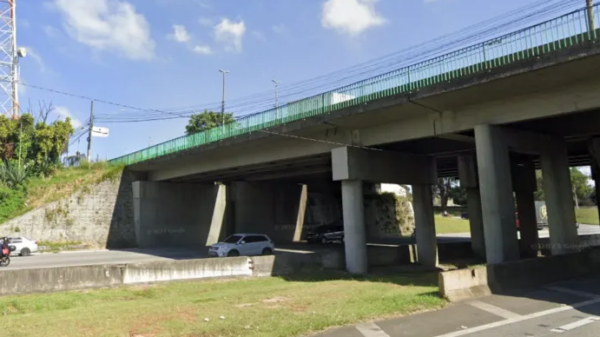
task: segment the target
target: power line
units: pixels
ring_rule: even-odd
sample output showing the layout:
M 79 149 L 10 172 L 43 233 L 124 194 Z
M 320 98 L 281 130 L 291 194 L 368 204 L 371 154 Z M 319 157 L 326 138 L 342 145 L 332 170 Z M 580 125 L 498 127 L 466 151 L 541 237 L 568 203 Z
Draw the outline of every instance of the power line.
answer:
M 337 86 L 348 85 L 347 81 L 354 80 L 359 76 L 365 76 L 376 71 L 380 73 L 407 63 L 420 60 L 447 51 L 447 47 L 457 48 L 462 44 L 480 40 L 498 33 L 504 29 L 513 28 L 527 20 L 544 17 L 569 8 L 581 2 L 577 0 L 549 0 L 542 0 L 526 7 L 515 10 L 458 31 L 454 33 L 445 35 L 435 40 L 423 43 L 411 48 L 372 60 L 351 68 L 297 83 L 280 91 L 280 98 L 288 98 L 316 92 L 320 90 Z M 218 103 L 208 104 L 201 108 L 176 111 L 163 109 L 141 108 L 133 106 L 42 87 L 24 83 L 25 86 L 82 99 L 94 101 L 144 113 L 143 115 L 134 113 L 123 116 L 119 116 L 98 114 L 97 120 L 104 123 L 132 123 L 187 118 L 192 114 L 204 109 L 214 111 L 218 108 Z M 271 105 L 272 97 L 265 98 L 261 97 L 262 93 L 231 101 L 239 104 L 230 104 L 234 112 L 245 110 L 243 116 L 252 115 Z M 516 13 L 522 13 L 525 9 L 529 10 L 519 17 L 513 18 L 499 26 L 488 28 L 490 25 L 511 17 Z M 453 36 L 455 40 L 436 47 L 435 43 L 444 42 Z M 477 33 L 465 35 L 475 28 L 483 30 Z M 423 49 L 430 45 L 434 46 L 424 51 Z M 267 95 L 272 96 L 272 91 Z M 531 12 L 532 8 L 537 10 Z

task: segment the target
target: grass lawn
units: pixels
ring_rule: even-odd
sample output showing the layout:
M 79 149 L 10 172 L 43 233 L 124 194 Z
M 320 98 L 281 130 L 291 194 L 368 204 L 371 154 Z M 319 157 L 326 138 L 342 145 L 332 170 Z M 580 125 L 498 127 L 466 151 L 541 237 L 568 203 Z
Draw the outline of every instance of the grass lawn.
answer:
M 586 224 L 595 225 L 599 224 L 598 211 L 597 207 L 593 206 L 595 207 L 580 207 L 579 209 L 575 209 L 577 222 L 582 224 Z
M 395 315 L 400 315 L 442 307 L 447 303 L 437 296 L 437 274 L 389 275 L 371 276 L 364 278 L 351 278 L 343 274 L 332 273 L 319 275 L 295 276 L 291 278 L 272 278 L 224 280 L 163 284 L 163 285 L 63 293 L 0 297 L 0 305 L 3 315 L 0 319 L 3 334 L 9 336 L 39 336 L 41 332 L 48 337 L 76 337 L 141 336 L 148 337 L 171 336 L 193 337 L 232 336 L 293 336 L 315 332 L 331 327 L 355 323 L 360 321 Z
M 449 217 L 444 217 L 440 215 L 435 216 L 436 234 L 462 233 L 470 233 L 469 220 L 460 219 Z

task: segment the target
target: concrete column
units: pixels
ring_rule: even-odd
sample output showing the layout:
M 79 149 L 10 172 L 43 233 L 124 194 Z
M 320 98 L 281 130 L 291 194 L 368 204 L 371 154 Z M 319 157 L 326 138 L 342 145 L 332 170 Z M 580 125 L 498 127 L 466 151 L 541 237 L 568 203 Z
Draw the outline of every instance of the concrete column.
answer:
M 529 161 L 513 167 L 514 180 L 513 184 L 516 196 L 518 216 L 520 229 L 520 246 L 521 258 L 534 258 L 538 256 L 538 239 L 537 220 L 535 204 L 534 193 L 537 189 L 536 184 L 535 167 L 533 162 Z
M 474 154 L 463 154 L 458 157 L 459 178 L 460 178 L 461 187 L 466 189 L 467 193 L 468 211 L 469 218 L 472 249 L 476 255 L 485 260 L 485 242 L 483 224 L 483 220 L 481 204 L 481 198 L 478 181 L 476 160 Z
M 345 180 L 341 182 L 342 186 L 342 199 L 344 227 L 345 253 L 347 271 L 354 274 L 366 274 L 368 269 L 366 238 L 366 230 L 364 217 L 363 190 L 363 182 L 360 180 Z
M 550 234 L 551 251 L 553 255 L 559 255 L 577 251 L 578 235 L 575 220 L 574 204 L 572 196 L 572 187 L 571 183 L 566 142 L 562 141 L 553 141 L 548 143 L 541 156 L 544 192 L 548 215 L 548 223 Z
M 435 267 L 438 263 L 437 245 L 436 236 L 432 194 L 430 185 L 412 185 L 413 195 L 413 202 L 416 231 L 417 253 L 418 262 L 422 265 L 430 267 Z
M 589 140 L 589 153 L 591 157 L 591 169 L 592 179 L 594 180 L 596 199 L 599 217 L 600 215 L 600 202 L 597 201 L 600 195 L 600 138 L 594 138 Z
M 293 241 L 296 242 L 300 242 L 302 239 L 302 235 L 304 227 L 305 217 L 308 199 L 308 185 L 301 185 L 301 190 L 298 207 L 297 217 L 295 231 Z
M 207 237 L 206 246 L 209 246 L 218 242 L 224 231 L 227 231 L 226 218 L 226 214 L 228 198 L 227 195 L 228 195 L 227 186 L 219 183 L 216 187 L 217 191 L 215 201 L 209 232 Z
M 486 259 L 489 264 L 495 264 L 517 260 L 519 259 L 517 232 L 515 226 L 515 211 L 511 175 L 510 159 L 507 147 L 500 130 L 493 126 L 487 125 L 475 126 L 476 150 L 483 217 L 486 254 Z

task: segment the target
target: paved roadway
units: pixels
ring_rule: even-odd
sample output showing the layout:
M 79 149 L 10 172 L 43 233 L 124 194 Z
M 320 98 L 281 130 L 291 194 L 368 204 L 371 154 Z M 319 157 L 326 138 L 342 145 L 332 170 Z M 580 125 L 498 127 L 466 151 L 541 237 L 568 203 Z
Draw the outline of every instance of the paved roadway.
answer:
M 104 251 L 74 252 L 68 252 L 57 254 L 39 254 L 29 257 L 14 257 L 10 266 L 0 270 L 17 269 L 47 268 L 54 267 L 106 264 L 119 264 L 143 262 L 155 260 L 170 260 L 207 258 L 207 248 L 201 248 L 199 249 L 180 249 L 126 250 Z M 306 245 L 301 244 L 287 247 L 281 247 L 276 253 L 293 251 L 299 253 L 307 253 L 322 249 L 331 249 L 332 246 Z M 469 241 L 470 237 L 468 233 L 463 233 L 459 234 L 444 234 L 438 235 L 438 242 L 456 242 Z M 590 225 L 581 225 L 579 229 L 579 235 L 600 234 L 600 226 Z M 381 240 L 374 244 L 387 244 L 394 245 L 411 243 L 413 239 L 407 238 L 395 239 Z M 548 237 L 548 229 L 539 232 L 541 238 Z
M 558 283 L 550 286 L 515 292 L 508 295 L 494 295 L 471 301 L 453 304 L 444 309 L 405 317 L 374 322 L 367 322 L 353 326 L 341 328 L 317 335 L 317 337 L 456 337 L 464 336 L 473 337 L 543 337 L 547 336 L 586 337 L 596 337 L 600 335 L 600 276 Z

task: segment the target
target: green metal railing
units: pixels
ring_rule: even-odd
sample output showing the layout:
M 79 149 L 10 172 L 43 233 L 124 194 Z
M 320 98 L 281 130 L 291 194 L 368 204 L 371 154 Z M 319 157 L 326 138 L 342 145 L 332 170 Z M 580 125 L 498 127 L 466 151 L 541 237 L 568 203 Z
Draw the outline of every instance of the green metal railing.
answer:
M 534 58 L 597 40 L 600 36 L 600 29 L 588 29 L 588 10 L 582 9 L 525 29 L 521 30 L 422 62 L 377 76 L 331 91 L 294 102 L 266 111 L 241 118 L 231 123 L 194 134 L 181 137 L 111 160 L 110 164 L 122 164 L 129 165 L 215 142 L 228 138 L 262 130 L 294 121 L 328 113 L 337 110 L 394 95 L 413 92 L 432 85 L 448 82 L 458 78 L 487 71 L 523 60 Z M 599 22 L 598 4 L 593 7 L 593 21 Z

